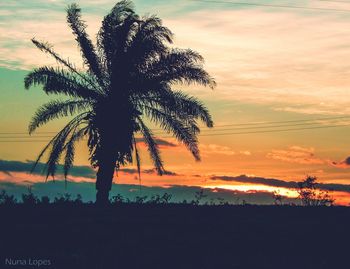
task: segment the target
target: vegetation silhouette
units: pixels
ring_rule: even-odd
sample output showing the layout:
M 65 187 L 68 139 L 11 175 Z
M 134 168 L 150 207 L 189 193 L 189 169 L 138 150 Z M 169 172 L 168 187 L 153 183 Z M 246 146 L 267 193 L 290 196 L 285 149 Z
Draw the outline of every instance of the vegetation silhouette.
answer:
M 17 203 L 17 199 L 12 195 L 6 194 L 8 193 L 4 190 L 2 190 L 0 194 L 0 205 L 4 205 L 6 206 L 13 205 Z
M 298 183 L 298 190 L 299 196 L 298 198 L 300 199 L 303 206 L 331 206 L 333 205 L 335 200 L 330 195 L 329 191 L 323 190 L 317 188 L 318 183 L 317 182 L 317 177 L 313 176 L 307 176 L 303 181 Z
M 274 191 L 273 194 L 274 204 L 277 205 L 282 205 L 283 203 L 283 195 L 279 194 L 281 193 L 277 191 Z
M 347 256 L 348 249 L 343 247 L 350 239 L 348 231 L 350 223 L 349 207 L 333 206 L 291 206 L 291 204 L 258 206 L 241 202 L 237 205 L 206 202 L 194 203 L 204 195 L 199 193 L 193 193 L 194 200 L 184 203 L 171 201 L 169 195 L 136 198 L 130 200 L 120 195 L 108 206 L 100 208 L 91 203 L 81 203 L 81 198 L 64 194 L 48 202 L 43 202 L 44 198 L 38 199 L 29 188 L 26 196 L 22 196 L 22 202 L 13 202 L 14 198 L 4 192 L 0 194 L 0 235 L 1 239 L 0 250 L 0 261 L 5 257 L 36 257 L 50 260 L 52 265 L 47 268 L 204 268 L 345 268 L 348 263 Z
M 35 69 L 25 77 L 25 89 L 41 84 L 45 93 L 66 96 L 66 100 L 53 100 L 39 108 L 29 124 L 30 135 L 39 127 L 52 120 L 68 116 L 73 117 L 68 123 L 44 148 L 39 155 L 35 164 L 47 153 L 46 176 L 54 177 L 59 160 L 64 158 L 64 172 L 65 178 L 74 162 L 75 144 L 86 136 L 91 165 L 97 169 L 96 190 L 96 203 L 107 204 L 115 170 L 127 164 L 136 163 L 139 176 L 141 161 L 136 139 L 136 134 L 141 134 L 158 174 L 162 175 L 165 171 L 159 148 L 152 131 L 146 123 L 151 122 L 171 134 L 190 151 L 196 160 L 200 160 L 197 135 L 200 131 L 199 120 L 209 127 L 213 127 L 213 120 L 207 108 L 197 99 L 173 88 L 174 84 L 197 84 L 214 88 L 216 81 L 203 69 L 203 56 L 190 49 L 176 49 L 169 46 L 173 41 L 173 33 L 162 25 L 162 21 L 157 16 L 147 16 L 141 17 L 135 13 L 133 3 L 125 0 L 117 3 L 103 20 L 102 25 L 97 35 L 97 42 L 95 46 L 86 32 L 86 25 L 81 16 L 81 9 L 74 3 L 67 8 L 67 21 L 78 43 L 86 70 L 80 70 L 73 64 L 56 53 L 50 44 L 32 38 L 32 42 L 42 51 L 52 56 L 60 66 L 56 68 L 46 66 Z

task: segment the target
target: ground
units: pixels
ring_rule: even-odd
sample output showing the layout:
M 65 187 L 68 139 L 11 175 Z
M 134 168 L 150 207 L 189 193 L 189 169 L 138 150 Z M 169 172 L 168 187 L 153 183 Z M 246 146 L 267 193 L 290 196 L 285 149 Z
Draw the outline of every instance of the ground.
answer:
M 109 268 L 222 268 L 241 269 L 250 268 L 269 269 L 273 268 L 314 269 L 347 268 L 349 253 L 350 208 L 342 207 L 313 207 L 307 208 L 292 206 L 216 206 L 124 204 L 103 209 L 97 208 L 93 205 L 17 205 L 0 207 L 0 268 L 38 268 L 28 264 L 29 259 L 43 261 L 40 268 L 96 268 L 100 269 Z M 26 260 L 26 265 L 6 265 L 6 259 L 19 260 Z

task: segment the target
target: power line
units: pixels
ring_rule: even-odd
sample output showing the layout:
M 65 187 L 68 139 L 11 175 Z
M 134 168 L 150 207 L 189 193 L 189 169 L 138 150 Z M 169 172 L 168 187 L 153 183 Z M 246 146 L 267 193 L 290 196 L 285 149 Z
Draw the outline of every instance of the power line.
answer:
M 214 126 L 214 128 L 217 127 L 223 127 L 234 126 L 253 125 L 272 124 L 288 123 L 301 122 L 306 122 L 319 121 L 323 121 L 341 119 L 350 119 L 350 116 L 340 116 L 338 117 L 331 117 L 323 118 L 305 119 L 296 120 L 280 121 L 261 122 L 246 123 L 234 124 L 230 124 Z
M 350 124 L 346 124 L 346 125 L 321 126 L 317 127 L 311 127 L 297 128 L 285 129 L 260 131 L 242 132 L 225 133 L 217 134 L 208 134 L 198 135 L 201 136 L 213 136 L 232 135 L 245 134 L 264 133 L 282 132 L 289 131 L 305 130 L 314 129 L 332 128 L 339 127 L 343 127 L 350 126 Z M 164 138 L 171 138 L 170 136 L 168 137 L 161 137 Z
M 0 135 L 20 135 L 27 134 L 28 136 L 28 132 L 0 132 Z M 50 132 L 38 132 L 35 134 L 49 134 L 56 133 L 58 132 L 52 131 Z
M 264 129 L 279 128 L 292 127 L 309 125 L 320 125 L 317 123 L 299 123 L 299 124 L 281 125 L 264 126 L 252 127 L 246 127 L 234 128 L 220 129 L 214 130 L 216 129 L 203 130 L 207 132 L 205 134 L 209 133 L 214 134 L 216 133 L 214 132 L 230 131 L 241 130 Z M 163 134 L 161 133 L 153 133 L 156 134 Z
M 341 125 L 337 125 L 319 126 L 310 127 L 296 128 L 281 129 L 269 130 L 252 131 L 246 132 L 236 132 L 207 134 L 199 134 L 200 137 L 213 136 L 233 135 L 246 134 L 270 133 L 278 132 L 295 131 L 305 130 L 318 129 L 334 128 L 341 127 L 346 127 L 350 126 L 350 124 L 345 124 Z M 0 143 L 13 143 L 17 142 L 20 143 L 25 142 L 23 143 L 30 142 L 41 142 L 39 143 L 45 142 L 49 142 L 49 140 L 7 140 L 9 141 L 4 140 L 0 140 Z M 173 136 L 159 136 L 159 138 L 173 138 Z
M 29 139 L 40 138 L 52 138 L 52 136 L 43 136 L 40 135 L 36 136 L 0 136 L 1 139 L 6 139 L 21 138 Z
M 209 133 L 215 133 L 225 131 L 245 130 L 264 129 L 279 128 L 292 127 L 309 125 L 318 125 L 321 123 L 314 122 L 316 123 L 304 122 L 302 123 L 289 124 L 277 125 L 260 126 L 242 127 L 229 128 L 219 129 L 210 129 L 202 130 L 202 132 Z M 28 139 L 47 138 L 52 138 L 52 136 L 43 136 L 40 135 L 36 136 L 0 136 L 0 139 Z M 169 134 L 165 131 L 161 132 L 155 132 L 152 134 L 156 135 Z M 338 122 L 334 122 L 335 125 Z
M 1 141 L 0 139 L 0 143 L 28 143 L 26 142 L 31 143 L 42 143 L 46 142 L 46 143 L 50 141 L 51 140 L 11 140 L 5 141 L 7 140 Z
M 260 122 L 240 123 L 230 124 L 216 125 L 215 124 L 214 129 L 202 130 L 205 131 L 215 131 L 215 129 L 223 127 L 244 126 L 264 125 L 279 124 L 288 124 L 289 126 L 289 123 L 310 122 L 310 124 L 317 124 L 315 123 L 311 123 L 311 122 L 316 121 L 330 121 L 342 119 L 350 119 L 350 116 L 339 116 L 337 117 L 327 117 L 323 118 L 305 119 L 294 120 L 282 121 L 270 121 Z M 28 133 L 26 132 L 12 132 L 8 131 L 10 132 L 0 132 L 0 139 L 5 137 L 1 137 L 1 135 L 28 135 Z M 55 134 L 59 131 L 52 131 L 48 132 L 37 132 L 32 136 L 30 136 L 34 138 L 37 137 L 52 137 L 50 136 L 40 136 L 42 134 Z M 162 130 L 164 129 L 158 128 L 153 128 L 152 130 L 155 131 Z M 268 127 L 273 127 L 271 126 L 265 126 Z M 36 135 L 36 134 L 40 134 L 40 135 Z M 19 138 L 21 137 L 17 137 L 15 138 Z
M 317 1 L 325 2 L 329 2 L 342 3 L 346 3 L 350 4 L 350 1 L 346 1 L 336 0 L 319 0 Z
M 227 4 L 238 5 L 257 6 L 265 7 L 280 8 L 297 9 L 310 10 L 327 11 L 346 12 L 350 12 L 350 10 L 346 9 L 327 8 L 315 7 L 296 6 L 284 5 L 264 4 L 257 3 L 237 2 L 226 1 L 216 0 L 191 0 L 189 1 L 195 2 L 212 3 Z
M 205 129 L 200 132 L 207 132 L 211 133 L 221 131 L 243 130 L 248 129 L 260 129 L 277 128 L 290 127 L 308 125 L 320 125 L 320 123 L 316 122 L 315 123 L 309 122 L 305 122 L 301 123 L 290 124 L 276 125 L 259 126 L 243 127 L 237 127 L 220 129 L 216 129 L 214 125 L 214 128 L 212 129 Z M 342 122 L 327 122 L 327 124 L 335 124 L 340 123 Z M 163 132 L 161 132 L 156 132 L 153 134 L 159 134 Z M 233 125 L 225 125 L 228 126 L 235 126 Z

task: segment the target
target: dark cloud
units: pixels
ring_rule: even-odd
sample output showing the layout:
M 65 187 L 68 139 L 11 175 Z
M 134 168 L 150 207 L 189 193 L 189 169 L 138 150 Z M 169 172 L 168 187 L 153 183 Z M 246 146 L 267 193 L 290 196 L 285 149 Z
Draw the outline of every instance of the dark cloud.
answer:
M 119 171 L 123 172 L 127 174 L 138 174 L 138 170 L 134 168 L 121 168 Z M 156 169 L 152 168 L 154 169 L 146 169 L 141 171 L 141 173 L 148 174 L 157 174 L 157 173 Z M 179 175 L 177 173 L 166 170 L 164 173 L 164 175 L 175 176 Z
M 123 168 L 119 169 L 119 171 L 127 174 L 137 174 L 138 172 L 138 170 L 133 168 Z
M 160 146 L 171 147 L 177 147 L 177 145 L 173 143 L 163 139 L 157 138 L 155 139 L 156 143 Z M 144 143 L 144 138 L 136 138 L 136 142 L 139 142 Z
M 276 187 L 292 188 L 296 188 L 298 187 L 298 183 L 294 181 L 284 181 L 279 179 L 275 179 L 259 177 L 251 177 L 244 175 L 234 177 L 230 176 L 213 176 L 209 178 L 212 180 L 216 180 L 231 181 L 243 183 L 259 184 Z M 350 185 L 340 184 L 319 183 L 317 186 L 318 188 L 323 190 L 338 191 L 350 192 Z
M 151 169 L 147 169 L 143 170 L 143 173 L 150 174 L 156 174 L 157 172 L 155 168 Z M 164 173 L 164 175 L 173 176 L 177 176 L 180 175 L 176 173 L 171 171 L 165 170 Z
M 345 169 L 350 167 L 350 157 L 347 157 L 346 159 L 340 162 L 332 162 L 332 165 L 338 168 L 345 168 Z
M 12 177 L 11 172 L 21 172 L 30 173 L 34 163 L 33 161 L 22 162 L 20 161 L 16 161 L 0 160 L 0 171 Z M 70 170 L 69 175 L 79 177 L 93 178 L 92 179 L 96 178 L 96 173 L 91 167 L 87 166 L 75 166 Z M 33 174 L 42 175 L 45 167 L 45 163 L 38 163 L 38 164 Z M 120 171 L 124 173 L 133 175 L 138 173 L 137 169 L 133 168 L 121 168 Z M 149 174 L 156 174 L 156 169 L 146 169 L 141 171 L 142 173 Z M 62 177 L 63 173 L 63 165 L 58 165 L 57 175 Z M 173 176 L 177 176 L 178 174 L 174 172 L 169 171 L 165 171 L 164 175 Z
M 32 161 L 20 162 L 22 161 L 16 161 L 0 160 L 0 171 L 9 174 L 7 173 L 16 172 L 25 172 L 29 173 L 31 170 L 33 166 L 34 162 Z M 96 177 L 96 173 L 91 167 L 87 166 L 74 166 L 70 171 L 69 175 L 73 176 L 90 178 L 94 178 Z M 45 168 L 45 164 L 43 163 L 38 163 L 38 164 L 33 174 L 39 174 L 41 175 Z M 63 175 L 63 165 L 58 165 L 57 175 Z
M 277 187 L 294 188 L 298 186 L 296 182 L 287 182 L 282 180 L 259 177 L 250 177 L 245 175 L 242 175 L 238 176 L 234 176 L 236 177 L 228 176 L 213 176 L 209 179 L 214 180 L 233 181 L 237 182 L 246 183 L 259 184 Z
M 348 157 L 344 160 L 344 164 L 345 163 L 348 165 L 350 165 L 350 157 Z

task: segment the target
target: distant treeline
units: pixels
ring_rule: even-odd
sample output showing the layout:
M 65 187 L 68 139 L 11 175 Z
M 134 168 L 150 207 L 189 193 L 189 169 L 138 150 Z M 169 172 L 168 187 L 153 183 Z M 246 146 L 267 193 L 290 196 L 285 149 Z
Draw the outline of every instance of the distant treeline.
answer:
M 206 199 L 207 195 L 204 193 L 204 189 L 201 189 L 194 193 L 194 196 L 192 200 L 172 201 L 172 194 L 164 193 L 161 195 L 158 194 L 149 196 L 136 196 L 133 200 L 120 194 L 110 197 L 110 205 L 127 204 L 156 204 L 160 205 L 171 204 L 179 204 L 199 206 L 200 205 L 249 205 L 249 203 L 244 200 L 238 200 L 234 203 L 230 203 L 221 197 Z M 298 190 L 299 196 L 297 200 L 300 203 L 284 202 L 285 197 L 277 192 L 273 192 L 274 205 L 285 205 L 294 206 L 298 205 L 307 206 L 331 206 L 334 204 L 334 200 L 328 191 L 321 190 L 317 188 L 317 177 L 307 176 L 304 181 L 298 183 Z M 47 196 L 37 197 L 32 191 L 29 186 L 27 193 L 21 195 L 21 199 L 19 200 L 13 195 L 8 194 L 4 189 L 0 193 L 0 205 L 13 205 L 17 204 L 32 205 L 47 205 L 51 204 L 64 205 L 70 205 L 93 204 L 92 200 L 88 202 L 83 202 L 82 196 L 79 194 L 73 197 L 71 194 L 61 194 L 51 199 Z

